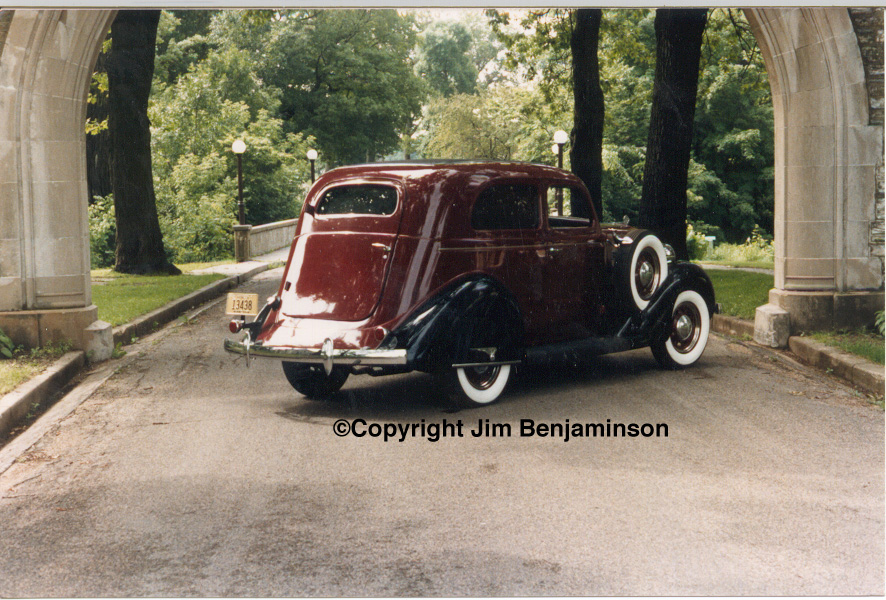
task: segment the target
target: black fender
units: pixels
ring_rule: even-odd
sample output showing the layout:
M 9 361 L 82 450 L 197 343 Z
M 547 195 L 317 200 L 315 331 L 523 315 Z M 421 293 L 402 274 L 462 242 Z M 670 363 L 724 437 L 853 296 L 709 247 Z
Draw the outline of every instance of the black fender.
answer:
M 518 361 L 522 359 L 525 341 L 522 314 L 512 294 L 499 282 L 485 275 L 474 275 L 448 285 L 419 307 L 386 337 L 380 347 L 407 349 L 407 367 L 420 371 L 435 372 L 459 363 L 490 360 L 495 362 Z M 471 347 L 494 347 L 498 350 L 494 357 L 477 357 L 469 354 Z
M 619 333 L 620 337 L 631 338 L 633 348 L 645 346 L 669 330 L 670 319 L 677 296 L 686 289 L 698 292 L 705 301 L 711 317 L 718 311 L 712 282 L 704 270 L 698 265 L 687 262 L 676 262 L 670 264 L 668 277 L 646 309 L 626 322 Z

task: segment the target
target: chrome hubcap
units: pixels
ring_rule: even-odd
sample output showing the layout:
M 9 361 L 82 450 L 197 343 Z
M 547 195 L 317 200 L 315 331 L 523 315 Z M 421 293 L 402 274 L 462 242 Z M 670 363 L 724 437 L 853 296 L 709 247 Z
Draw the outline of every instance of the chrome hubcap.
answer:
M 677 335 L 680 340 L 685 340 L 689 338 L 693 330 L 693 323 L 689 316 L 683 315 L 678 318 L 674 328 Z
M 638 276 L 641 283 L 644 287 L 648 286 L 651 283 L 654 276 L 654 269 L 652 265 L 648 262 L 643 262 L 640 266 Z

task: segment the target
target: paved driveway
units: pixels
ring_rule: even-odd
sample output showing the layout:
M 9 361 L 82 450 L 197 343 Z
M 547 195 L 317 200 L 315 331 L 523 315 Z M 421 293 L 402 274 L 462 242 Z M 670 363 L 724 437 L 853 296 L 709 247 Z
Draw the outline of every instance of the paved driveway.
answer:
M 226 322 L 221 305 L 139 344 L 139 354 L 122 359 L 120 370 L 0 477 L 0 596 L 374 595 L 884 594 L 884 413 L 837 382 L 762 350 L 714 337 L 699 365 L 685 372 L 662 372 L 646 350 L 606 357 L 556 372 L 529 371 L 500 403 L 482 410 L 453 412 L 433 397 L 430 377 L 415 374 L 386 378 L 352 377 L 334 403 L 307 402 L 290 389 L 276 361 L 256 361 L 248 371 L 243 360 L 220 350 Z M 668 437 L 521 437 L 519 424 L 528 418 L 537 423 L 667 423 Z M 357 428 L 434 424 L 462 420 L 464 437 L 408 437 L 402 442 L 334 435 L 333 422 L 363 419 Z M 483 418 L 491 425 L 512 425 L 511 437 L 473 437 L 470 433 Z M 262 278 L 246 287 L 270 294 L 274 282 Z

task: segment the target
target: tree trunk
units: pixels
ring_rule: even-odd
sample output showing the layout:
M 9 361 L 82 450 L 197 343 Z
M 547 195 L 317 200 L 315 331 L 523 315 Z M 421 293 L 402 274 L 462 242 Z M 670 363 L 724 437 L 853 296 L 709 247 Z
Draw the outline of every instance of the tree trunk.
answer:
M 112 192 L 111 173 L 110 135 L 108 129 L 86 135 L 87 174 L 88 200 L 91 204 L 95 196 L 105 197 Z M 95 95 L 96 102 L 87 104 L 87 119 L 97 122 L 101 122 L 108 118 L 108 99 L 106 94 L 99 93 Z M 101 53 L 97 60 L 94 71 L 98 73 L 106 72 L 106 54 Z
M 690 158 L 702 39 L 707 17 L 707 9 L 657 9 L 655 23 L 657 44 L 655 77 L 639 219 L 639 226 L 656 230 L 664 242 L 673 246 L 678 258 L 689 259 L 686 243 L 687 189 L 688 167 Z
M 570 155 L 573 173 L 584 182 L 590 193 L 597 216 L 602 220 L 602 199 L 601 194 L 602 172 L 602 147 L 604 120 L 604 98 L 600 83 L 598 56 L 599 31 L 602 15 L 601 9 L 578 9 L 575 13 L 575 25 L 571 36 L 574 106 L 574 122 Z
M 111 175 L 115 206 L 117 239 L 115 271 L 141 274 L 158 272 L 179 273 L 178 269 L 169 263 L 165 254 L 157 213 L 152 177 L 150 135 L 150 125 L 147 115 L 148 102 L 153 74 L 156 36 L 160 14 L 160 10 L 121 10 L 111 25 L 112 42 L 107 61 L 109 89 L 109 126 L 111 146 Z

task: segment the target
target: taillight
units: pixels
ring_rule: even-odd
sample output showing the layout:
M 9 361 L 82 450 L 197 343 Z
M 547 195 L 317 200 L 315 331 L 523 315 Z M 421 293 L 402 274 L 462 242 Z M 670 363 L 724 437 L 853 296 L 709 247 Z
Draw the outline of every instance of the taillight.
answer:
M 241 331 L 243 327 L 244 321 L 236 320 L 236 319 L 230 321 L 229 325 L 229 329 L 233 335 Z

